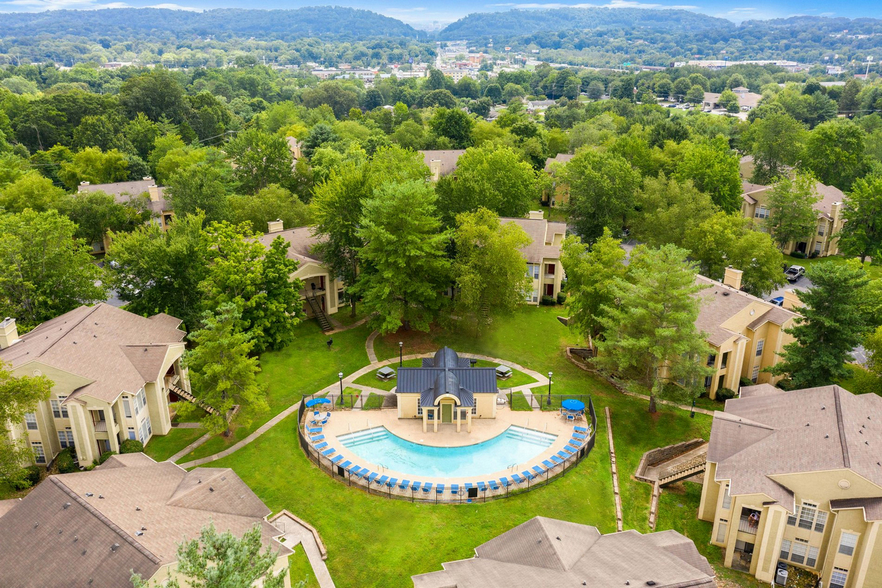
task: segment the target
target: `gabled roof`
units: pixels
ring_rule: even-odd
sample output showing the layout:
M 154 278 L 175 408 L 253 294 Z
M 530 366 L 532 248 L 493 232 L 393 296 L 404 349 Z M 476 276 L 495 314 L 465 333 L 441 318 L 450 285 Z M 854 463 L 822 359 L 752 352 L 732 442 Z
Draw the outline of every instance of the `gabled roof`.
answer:
M 301 263 L 322 263 L 321 257 L 313 252 L 314 245 L 324 240 L 324 239 L 314 235 L 312 227 L 297 227 L 263 235 L 256 239 L 268 249 L 277 237 L 282 237 L 288 244 L 287 258 L 295 260 Z
M 562 222 L 551 222 L 546 219 L 536 219 L 503 217 L 499 220 L 504 223 L 511 222 L 523 229 L 531 239 L 531 243 L 520 250 L 527 262 L 532 263 L 540 263 L 545 259 L 560 259 L 560 245 L 554 245 L 554 234 L 566 235 L 566 224 Z
M 872 394 L 854 395 L 839 386 L 828 386 L 787 392 L 782 390 L 775 393 L 767 386 L 742 388 L 742 398 L 727 400 L 724 413 L 715 413 L 708 453 L 708 461 L 717 463 L 716 478 L 731 480 L 731 494 L 764 493 L 792 512 L 792 493 L 783 484 L 782 475 L 844 469 L 850 469 L 882 488 L 882 402 L 882 398 Z
M 457 167 L 459 157 L 466 152 L 464 149 L 454 149 L 450 150 L 422 150 L 418 152 L 423 155 L 425 165 L 431 169 L 431 164 L 434 160 L 440 162 L 440 174 L 442 177 L 453 173 Z
M 422 366 L 417 368 L 403 367 L 398 370 L 396 393 L 421 393 L 421 405 L 432 406 L 439 397 L 446 395 L 454 396 L 459 400 L 460 406 L 467 407 L 474 406 L 474 393 L 497 393 L 496 373 L 493 367 L 470 367 L 469 359 L 459 357 L 455 351 L 447 347 L 443 347 L 431 358 L 423 359 Z
M 549 173 L 553 171 L 553 164 L 566 164 L 576 156 L 574 154 L 566 153 L 560 153 L 554 157 L 547 158 L 545 166 L 544 171 Z
M 229 531 L 238 537 L 255 525 L 261 526 L 263 543 L 285 555 L 292 552 L 272 539 L 280 533 L 263 519 L 270 511 L 231 469 L 198 468 L 189 473 L 171 462 L 157 463 L 142 453 L 113 456 L 95 471 L 50 476 L 0 519 L 0 585 L 33 588 L 57 585 L 62 577 L 66 586 L 128 586 L 131 569 L 149 579 L 161 566 L 176 562 L 177 543 L 197 537 L 201 529 L 212 522 L 219 531 Z
M 0 360 L 10 364 L 15 368 L 31 362 L 38 362 L 79 376 L 88 383 L 71 395 L 68 401 L 84 393 L 111 402 L 123 391 L 135 393 L 147 382 L 156 381 L 163 361 L 170 345 L 180 344 L 187 333 L 177 328 L 181 321 L 164 314 L 154 320 L 102 303 L 91 307 L 83 306 L 42 324 L 20 337 L 21 341 L 0 351 Z
M 652 585 L 658 588 L 711 588 L 715 587 L 713 570 L 699 553 L 691 540 L 674 531 L 643 535 L 635 531 L 601 535 L 596 527 L 541 517 L 535 517 L 478 547 L 475 558 L 445 563 L 443 571 L 413 576 L 414 588 L 532 588 L 537 586 L 607 588 L 617 586 L 641 586 Z

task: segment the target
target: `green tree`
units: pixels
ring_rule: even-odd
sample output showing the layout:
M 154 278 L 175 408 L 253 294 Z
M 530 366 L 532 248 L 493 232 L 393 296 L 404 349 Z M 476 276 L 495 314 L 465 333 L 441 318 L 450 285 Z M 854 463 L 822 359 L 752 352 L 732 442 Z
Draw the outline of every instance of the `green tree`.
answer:
M 801 154 L 807 133 L 802 125 L 785 112 L 769 114 L 754 121 L 741 138 L 754 159 L 754 169 L 751 181 L 765 186 L 784 173 L 787 168 L 796 164 Z
M 117 203 L 114 197 L 100 191 L 74 194 L 66 198 L 59 207 L 61 211 L 77 225 L 76 237 L 82 239 L 89 244 L 102 241 L 108 231 L 123 232 L 131 231 L 147 222 L 151 216 L 147 198 L 137 197 L 125 204 Z
M 611 306 L 614 302 L 613 288 L 617 281 L 625 277 L 627 270 L 625 263 L 626 253 L 620 246 L 621 241 L 613 237 L 609 229 L 605 228 L 602 236 L 596 240 L 590 249 L 575 235 L 566 236 L 561 249 L 561 259 L 567 278 L 567 308 L 570 312 L 568 327 L 585 337 L 590 347 L 594 348 L 594 340 L 602 333 L 603 325 L 601 320 L 604 307 Z
M 482 206 L 501 216 L 508 217 L 523 217 L 539 196 L 536 173 L 512 148 L 493 145 L 469 148 L 459 157 L 455 176 L 447 176 L 437 183 L 438 208 L 447 226 L 453 225 L 458 213 L 475 211 Z
M 0 479 L 13 486 L 20 486 L 25 478 L 26 471 L 22 466 L 35 460 L 26 435 L 13 440 L 11 427 L 23 423 L 26 413 L 36 412 L 40 401 L 48 400 L 53 382 L 44 376 L 15 376 L 5 364 L 0 361 Z
M 724 108 L 728 113 L 736 113 L 740 111 L 740 107 L 737 95 L 729 89 L 725 89 L 720 95 L 717 101 L 720 107 Z
M 69 189 L 73 190 L 82 182 L 89 182 L 93 184 L 101 184 L 118 182 L 127 180 L 129 176 L 129 171 L 126 157 L 120 152 L 114 149 L 106 152 L 94 147 L 89 147 L 73 155 L 71 161 L 62 162 L 58 176 Z
M 708 193 L 717 206 L 727 212 L 736 212 L 740 210 L 742 189 L 740 175 L 739 156 L 729 148 L 728 143 L 722 136 L 715 139 L 699 143 L 683 142 L 683 153 L 674 175 L 680 181 L 690 179 L 698 190 Z
M 128 122 L 123 131 L 125 137 L 136 151 L 137 155 L 146 161 L 149 159 L 151 152 L 155 149 L 156 141 L 161 135 L 161 130 L 159 125 L 148 118 L 143 113 L 139 113 L 136 117 Z M 184 146 L 182 142 L 180 146 Z
M 839 234 L 838 246 L 841 252 L 846 255 L 859 257 L 862 264 L 869 255 L 875 259 L 882 257 L 882 176 L 871 176 L 856 180 L 852 186 L 852 190 L 846 197 L 842 214 L 845 222 Z
M 855 259 L 845 264 L 839 264 L 827 261 L 810 266 L 805 274 L 813 284 L 812 289 L 795 291 L 803 305 L 793 327 L 784 331 L 794 337 L 795 341 L 785 345 L 781 361 L 767 370 L 776 375 L 787 375 L 790 379 L 790 385 L 797 389 L 828 385 L 847 378 L 849 374 L 846 364 L 851 361 L 850 355 L 853 349 L 862 343 L 864 338 L 870 331 L 869 317 L 864 309 L 866 290 L 869 280 L 864 270 Z
M 533 281 L 526 275 L 524 258 L 520 250 L 531 243 L 531 239 L 516 223 L 508 222 L 501 224 L 498 215 L 483 207 L 474 212 L 465 212 L 457 215 L 454 237 L 456 256 L 453 266 L 453 276 L 458 289 L 457 304 L 462 310 L 475 316 L 482 315 L 488 320 L 491 312 L 510 313 L 523 303 Z
M 334 81 L 327 81 L 321 83 L 314 87 L 306 89 L 302 95 L 303 104 L 308 108 L 313 109 L 318 107 L 323 104 L 329 106 L 337 119 L 341 119 L 345 117 L 351 109 L 357 107 L 359 103 L 358 94 L 347 84 Z
M 157 181 L 164 184 L 167 178 L 160 176 L 157 169 L 160 161 L 170 152 L 184 149 L 186 146 L 178 134 L 169 134 L 155 138 L 147 160 L 150 167 Z
M 253 194 L 271 184 L 286 186 L 291 183 L 293 172 L 293 157 L 285 139 L 279 136 L 264 132 L 256 128 L 252 128 L 240 133 L 226 145 L 225 149 L 234 164 L 234 177 L 239 183 L 241 189 L 246 193 Z
M 817 225 L 817 214 L 812 206 L 820 200 L 815 187 L 815 179 L 809 174 L 798 173 L 793 177 L 781 176 L 768 192 L 768 205 L 770 212 L 769 216 L 764 223 L 771 233 L 773 238 L 781 249 L 785 248 L 789 242 L 798 242 L 808 238 L 813 234 Z
M 365 267 L 353 289 L 362 296 L 366 311 L 376 316 L 375 322 L 381 333 L 393 332 L 402 326 L 407 329 L 427 331 L 432 320 L 446 301 L 443 293 L 450 281 L 450 264 L 445 254 L 450 235 L 442 230 L 435 206 L 436 197 L 431 186 L 419 181 L 409 181 L 398 184 L 386 184 L 376 191 L 374 197 L 365 201 L 361 227 L 357 233 L 365 244 L 359 252 L 359 259 Z
M 178 216 L 191 215 L 201 210 L 205 213 L 204 217 L 205 223 L 227 220 L 231 214 L 227 189 L 230 184 L 231 170 L 225 162 L 216 160 L 205 160 L 182 169 L 170 177 L 166 193 L 173 209 Z
M 650 395 L 650 412 L 655 412 L 655 397 L 679 392 L 678 396 L 696 398 L 703 390 L 703 379 L 713 371 L 704 364 L 710 348 L 695 326 L 700 307 L 700 297 L 695 295 L 703 288 L 695 281 L 696 269 L 686 261 L 687 251 L 672 245 L 666 245 L 658 249 L 639 247 L 632 252 L 627 279 L 617 279 L 612 288 L 614 303 L 601 309 L 604 339 L 597 342 L 598 355 L 595 361 L 604 370 L 633 374 L 632 387 Z
M 207 272 L 209 252 L 209 242 L 202 229 L 204 213 L 176 218 L 167 231 L 154 224 L 143 226 L 130 233 L 111 233 L 111 243 L 108 253 L 108 265 L 111 282 L 121 300 L 127 302 L 127 309 L 134 313 L 146 316 L 162 312 L 181 319 L 189 329 L 196 329 L 202 309 L 202 292 L 199 287 Z
M 268 410 L 265 390 L 257 382 L 258 358 L 249 356 L 255 344 L 252 333 L 241 330 L 242 317 L 235 303 L 229 302 L 218 307 L 215 314 L 208 312 L 203 314 L 201 328 L 187 336 L 196 345 L 184 355 L 184 364 L 189 371 L 193 395 L 201 402 L 215 409 L 202 417 L 201 424 L 212 434 L 224 433 L 228 437 L 231 433 L 232 410 L 235 405 L 240 407 L 237 416 L 240 423 L 247 424 L 253 416 Z M 196 410 L 195 404 L 181 403 L 181 411 L 185 414 Z
M 861 83 L 856 79 L 851 79 L 846 83 L 839 100 L 839 112 L 849 114 L 854 114 L 860 107 L 860 103 L 858 96 L 861 90 Z
M 309 208 L 287 189 L 277 185 L 270 185 L 253 195 L 234 195 L 229 198 L 232 221 L 236 224 L 247 223 L 252 231 L 256 233 L 262 233 L 267 231 L 269 221 L 282 220 L 285 228 L 292 228 L 307 225 L 311 216 Z
M 294 339 L 295 329 L 304 316 L 302 303 L 299 293 L 302 287 L 302 281 L 291 279 L 291 275 L 297 268 L 299 263 L 288 258 L 288 242 L 281 237 L 277 237 L 266 252 L 263 260 L 261 280 L 265 301 L 257 319 L 262 328 L 263 340 L 266 348 L 275 350 L 283 348 Z
M 708 195 L 696 189 L 690 180 L 679 182 L 673 178 L 669 179 L 661 173 L 658 178 L 645 178 L 643 186 L 635 195 L 635 211 L 631 224 L 631 228 L 636 238 L 650 246 L 655 247 L 670 243 L 684 248 L 685 236 L 690 229 L 700 224 L 714 214 L 716 207 Z
M 588 98 L 592 100 L 598 100 L 602 97 L 605 90 L 603 83 L 597 80 L 594 80 L 588 84 L 586 91 Z
M 70 220 L 54 211 L 40 213 L 27 209 L 21 213 L 0 215 L 0 315 L 17 318 L 22 326 L 29 328 L 83 305 L 105 300 L 107 287 L 100 282 L 102 272 L 93 262 L 88 246 L 74 237 L 76 226 Z
M 53 185 L 52 181 L 36 172 L 31 171 L 26 173 L 13 182 L 4 187 L 0 187 L 0 208 L 9 213 L 17 213 L 29 208 L 40 212 L 58 208 L 65 195 L 63 190 Z
M 809 133 L 802 158 L 802 164 L 807 170 L 811 171 L 820 182 L 848 191 L 855 180 L 866 172 L 865 147 L 864 131 L 849 119 L 835 119 L 819 125 Z
M 166 117 L 173 122 L 178 124 L 184 122 L 189 113 L 189 106 L 186 99 L 184 89 L 172 73 L 163 68 L 155 68 L 148 73 L 130 78 L 124 82 L 120 88 L 119 95 L 120 103 L 126 111 L 130 120 L 135 118 L 140 113 L 144 113 L 151 121 L 158 122 L 162 117 Z
M 685 101 L 694 105 L 699 105 L 703 103 L 704 99 L 704 89 L 697 85 L 693 85 L 685 94 Z
M 563 181 L 569 186 L 570 202 L 567 208 L 568 219 L 574 231 L 587 243 L 591 243 L 602 235 L 605 227 L 610 228 L 615 235 L 624 227 L 633 208 L 633 199 L 640 182 L 640 176 L 624 158 L 613 154 L 591 150 L 583 150 L 567 163 L 562 172 Z
M 288 573 L 287 568 L 275 574 L 273 569 L 278 557 L 277 553 L 269 547 L 262 552 L 262 535 L 260 526 L 256 525 L 239 539 L 229 532 L 218 533 L 212 523 L 201 530 L 199 538 L 179 544 L 177 552 L 178 573 L 187 580 L 187 585 L 196 588 L 247 588 L 253 586 L 259 579 L 263 588 L 282 588 L 285 584 L 285 577 Z M 137 574 L 133 574 L 131 580 L 135 588 L 157 588 L 159 584 L 152 587 Z M 179 582 L 174 578 L 160 584 L 164 588 L 180 588 Z
M 433 132 L 438 136 L 448 138 L 454 148 L 460 149 L 469 147 L 472 143 L 472 129 L 475 123 L 472 117 L 463 111 L 456 109 L 438 108 L 430 120 L 429 124 Z

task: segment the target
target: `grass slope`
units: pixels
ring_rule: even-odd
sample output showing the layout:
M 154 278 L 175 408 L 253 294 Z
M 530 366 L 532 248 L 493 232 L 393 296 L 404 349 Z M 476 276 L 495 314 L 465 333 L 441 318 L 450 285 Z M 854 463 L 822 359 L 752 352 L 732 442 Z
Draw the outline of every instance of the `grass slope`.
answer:
M 206 433 L 203 428 L 172 428 L 168 435 L 163 436 L 155 435 L 150 439 L 143 452 L 158 462 L 166 460 L 192 443 Z

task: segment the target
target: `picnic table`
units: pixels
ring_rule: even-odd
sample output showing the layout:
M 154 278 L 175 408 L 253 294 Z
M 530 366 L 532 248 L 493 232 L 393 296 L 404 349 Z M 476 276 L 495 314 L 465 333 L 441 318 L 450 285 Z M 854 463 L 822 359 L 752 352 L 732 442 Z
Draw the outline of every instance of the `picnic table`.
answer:
M 387 366 L 385 366 L 377 370 L 377 377 L 382 380 L 387 380 L 392 379 L 396 375 L 395 371 Z
M 512 373 L 512 368 L 502 365 L 498 365 L 495 370 L 497 377 L 501 379 L 507 379 L 511 377 Z

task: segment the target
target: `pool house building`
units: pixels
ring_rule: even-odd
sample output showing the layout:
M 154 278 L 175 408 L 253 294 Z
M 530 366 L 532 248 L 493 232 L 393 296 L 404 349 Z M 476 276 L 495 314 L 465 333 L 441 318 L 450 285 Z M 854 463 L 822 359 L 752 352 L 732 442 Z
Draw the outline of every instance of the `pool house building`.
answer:
M 434 432 L 438 432 L 439 423 L 455 425 L 458 433 L 464 423 L 470 433 L 472 418 L 492 419 L 496 417 L 497 394 L 496 371 L 494 367 L 472 367 L 469 359 L 461 357 L 452 349 L 443 346 L 432 358 L 423 358 L 421 367 L 403 367 L 399 369 L 396 393 L 398 408 L 398 417 L 404 419 L 423 419 L 423 432 L 427 432 L 430 422 Z

